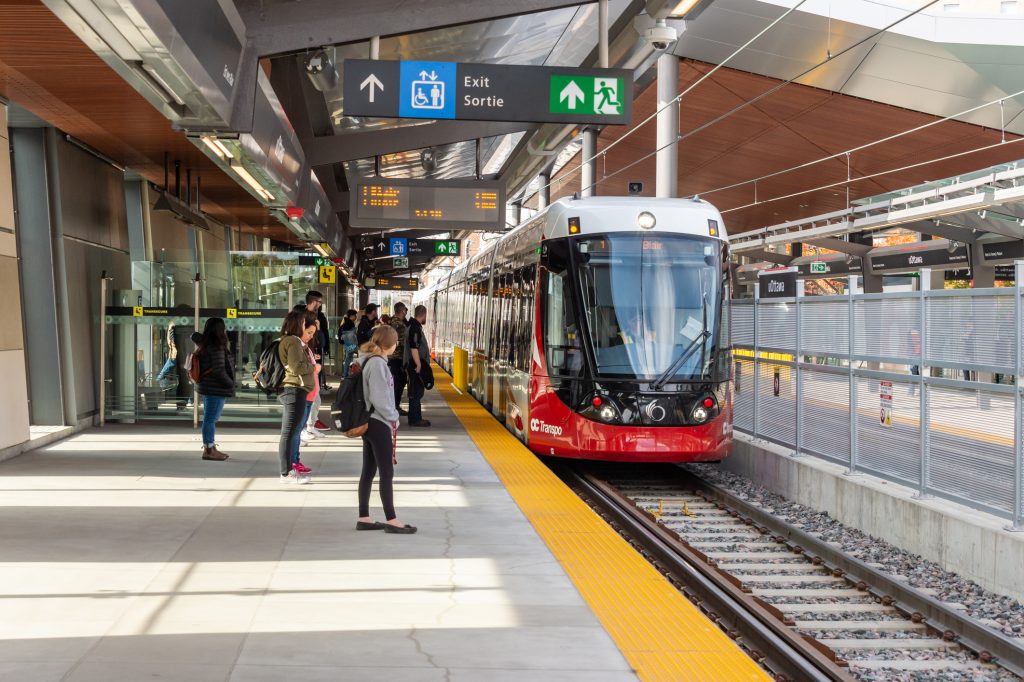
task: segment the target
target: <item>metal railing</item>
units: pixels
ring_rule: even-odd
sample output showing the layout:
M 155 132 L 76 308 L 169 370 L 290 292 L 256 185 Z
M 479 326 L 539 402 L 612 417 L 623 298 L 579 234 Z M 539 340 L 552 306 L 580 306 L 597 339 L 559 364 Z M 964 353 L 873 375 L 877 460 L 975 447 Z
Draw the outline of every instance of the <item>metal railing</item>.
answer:
M 795 298 L 736 299 L 731 302 L 731 336 L 734 349 L 734 428 L 751 436 L 792 448 L 795 456 L 811 455 L 844 465 L 849 473 L 867 473 L 913 487 L 919 497 L 941 497 L 1010 519 L 1014 530 L 1024 530 L 1024 434 L 1021 385 L 1024 326 L 1024 262 L 1017 262 L 1014 288 L 929 290 L 930 271 L 920 272 L 921 291 L 877 294 L 856 294 L 856 276 L 850 278 L 847 295 L 804 297 L 801 281 Z

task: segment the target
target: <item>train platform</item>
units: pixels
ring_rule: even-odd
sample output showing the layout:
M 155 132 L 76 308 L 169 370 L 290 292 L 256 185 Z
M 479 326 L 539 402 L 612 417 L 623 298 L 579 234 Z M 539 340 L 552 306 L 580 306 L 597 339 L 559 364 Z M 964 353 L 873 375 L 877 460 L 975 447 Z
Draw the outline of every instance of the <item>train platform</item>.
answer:
M 182 426 L 120 425 L 88 431 L 0 464 L 4 522 L 0 527 L 0 577 L 5 585 L 0 601 L 0 679 L 74 682 L 115 679 L 212 680 L 496 680 L 765 679 L 761 670 L 471 399 L 459 396 L 443 379 L 424 404 L 433 429 L 401 431 L 395 491 L 399 517 L 420 527 L 414 537 L 355 531 L 356 488 L 360 464 L 359 443 L 334 434 L 307 447 L 303 460 L 317 471 L 310 486 L 282 486 L 276 475 L 276 433 L 264 428 L 221 428 L 218 441 L 232 457 L 224 464 L 200 460 L 198 434 Z

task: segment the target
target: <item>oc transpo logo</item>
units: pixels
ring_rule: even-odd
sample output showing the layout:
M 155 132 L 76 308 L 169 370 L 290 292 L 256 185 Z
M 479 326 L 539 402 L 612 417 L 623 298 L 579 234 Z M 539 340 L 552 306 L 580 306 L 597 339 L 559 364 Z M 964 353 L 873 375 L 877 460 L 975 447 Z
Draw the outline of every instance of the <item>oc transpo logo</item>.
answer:
M 530 422 L 530 428 L 531 432 L 538 432 L 556 436 L 561 436 L 563 432 L 562 427 L 547 424 L 539 419 L 533 418 Z
M 651 402 L 646 406 L 645 410 L 648 417 L 650 420 L 657 422 L 664 420 L 667 415 L 666 409 L 658 404 L 659 400 L 657 399 Z

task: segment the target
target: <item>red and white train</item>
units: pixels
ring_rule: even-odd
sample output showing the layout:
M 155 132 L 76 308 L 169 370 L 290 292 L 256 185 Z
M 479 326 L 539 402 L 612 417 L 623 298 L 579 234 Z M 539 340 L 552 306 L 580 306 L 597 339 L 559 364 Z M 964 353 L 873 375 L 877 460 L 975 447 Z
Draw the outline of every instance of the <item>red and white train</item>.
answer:
M 730 378 L 727 242 L 721 214 L 711 205 L 699 200 L 628 197 L 561 199 L 490 246 L 416 298 L 428 307 L 428 333 L 439 364 L 451 373 L 455 346 L 467 350 L 469 390 L 538 455 L 586 459 L 645 462 L 718 461 L 728 454 L 732 440 L 732 398 Z

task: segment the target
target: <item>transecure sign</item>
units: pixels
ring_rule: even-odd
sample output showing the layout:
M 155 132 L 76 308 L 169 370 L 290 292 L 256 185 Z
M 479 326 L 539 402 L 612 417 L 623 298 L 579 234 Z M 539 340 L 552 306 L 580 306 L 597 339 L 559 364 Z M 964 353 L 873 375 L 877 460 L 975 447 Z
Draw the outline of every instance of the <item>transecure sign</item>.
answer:
M 521 122 L 541 122 L 611 124 L 628 124 L 632 117 L 633 83 L 632 71 L 621 69 L 597 69 L 440 62 L 368 60 L 349 59 L 344 61 L 344 114 L 358 116 Z

